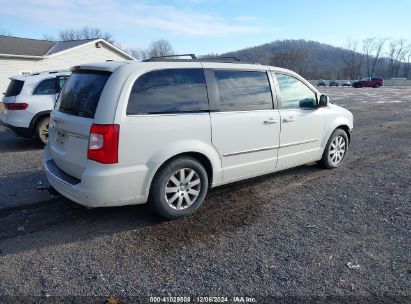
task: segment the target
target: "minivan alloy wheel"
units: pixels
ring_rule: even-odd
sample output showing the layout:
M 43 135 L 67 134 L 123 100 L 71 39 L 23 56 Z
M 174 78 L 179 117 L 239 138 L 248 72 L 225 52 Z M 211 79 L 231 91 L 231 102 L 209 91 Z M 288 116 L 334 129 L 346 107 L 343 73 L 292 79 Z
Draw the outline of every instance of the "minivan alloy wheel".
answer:
M 336 136 L 331 143 L 329 151 L 329 156 L 330 160 L 333 165 L 338 165 L 336 164 L 340 163 L 344 156 L 346 151 L 346 144 L 345 139 L 341 136 Z
M 178 210 L 182 210 L 187 208 L 191 206 L 197 199 L 200 193 L 201 187 L 201 181 L 199 176 L 197 172 L 190 168 L 183 168 L 174 172 L 170 177 L 167 182 L 164 190 L 165 192 L 165 199 L 168 205 L 172 208 Z

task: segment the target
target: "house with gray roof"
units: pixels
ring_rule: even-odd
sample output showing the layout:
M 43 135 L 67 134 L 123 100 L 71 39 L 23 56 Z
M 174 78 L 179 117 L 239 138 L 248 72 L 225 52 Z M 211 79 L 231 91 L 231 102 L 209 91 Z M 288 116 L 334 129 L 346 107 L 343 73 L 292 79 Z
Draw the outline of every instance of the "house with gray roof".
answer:
M 4 92 L 8 85 L 11 76 L 44 71 L 68 69 L 73 66 L 86 63 L 96 62 L 110 60 L 135 60 L 132 56 L 101 38 L 69 41 L 52 41 L 4 36 L 0 35 L 0 92 Z

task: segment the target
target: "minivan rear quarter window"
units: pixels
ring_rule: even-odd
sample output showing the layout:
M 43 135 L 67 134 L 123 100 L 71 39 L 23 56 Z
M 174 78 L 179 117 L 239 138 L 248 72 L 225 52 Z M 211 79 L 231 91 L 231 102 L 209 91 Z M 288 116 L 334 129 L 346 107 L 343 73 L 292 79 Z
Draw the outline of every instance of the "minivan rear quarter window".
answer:
M 61 92 L 58 100 L 56 104 L 55 109 L 61 112 L 72 115 L 88 118 L 94 118 L 95 112 L 103 89 L 107 81 L 111 74 L 110 72 L 94 71 L 74 71 L 67 81 Z
M 24 82 L 25 81 L 12 79 L 5 93 L 5 97 L 7 97 L 16 96 L 20 94 L 24 85 Z
M 193 68 L 191 69 L 168 69 L 152 71 L 140 76 L 135 82 L 132 88 L 128 102 L 127 111 L 127 115 L 150 114 L 184 113 L 208 111 L 208 99 L 204 73 L 202 69 Z
M 267 74 L 265 71 L 241 71 L 215 70 L 214 73 L 216 79 L 220 101 L 220 111 L 239 111 L 262 110 L 266 110 L 273 109 L 273 106 L 271 90 Z

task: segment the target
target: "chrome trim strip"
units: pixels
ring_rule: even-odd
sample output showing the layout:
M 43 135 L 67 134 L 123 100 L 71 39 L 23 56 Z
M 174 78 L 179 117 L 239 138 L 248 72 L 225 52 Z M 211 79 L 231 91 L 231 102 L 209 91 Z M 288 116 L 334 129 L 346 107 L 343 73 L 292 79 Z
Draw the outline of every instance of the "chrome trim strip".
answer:
M 282 148 L 298 145 L 314 142 L 318 141 L 318 139 L 309 139 L 311 140 L 307 140 L 298 142 L 290 143 L 282 145 L 280 145 L 280 148 Z
M 51 129 L 55 130 L 56 133 L 64 134 L 65 135 L 78 138 L 80 139 L 84 139 L 88 140 L 89 138 L 89 136 L 84 135 L 71 132 L 64 129 L 60 128 L 57 126 L 52 125 L 51 128 L 49 126 L 49 131 L 51 131 Z
M 237 155 L 251 153 L 255 152 L 271 150 L 277 149 L 280 147 L 278 146 L 270 146 L 272 147 L 267 147 L 254 149 L 250 150 L 236 152 L 224 154 L 222 155 L 225 157 Z
M 84 139 L 88 140 L 89 138 L 89 136 L 87 136 L 83 135 L 70 132 L 64 131 L 62 131 L 66 133 L 64 134 L 71 136 L 71 137 L 75 137 L 80 139 Z

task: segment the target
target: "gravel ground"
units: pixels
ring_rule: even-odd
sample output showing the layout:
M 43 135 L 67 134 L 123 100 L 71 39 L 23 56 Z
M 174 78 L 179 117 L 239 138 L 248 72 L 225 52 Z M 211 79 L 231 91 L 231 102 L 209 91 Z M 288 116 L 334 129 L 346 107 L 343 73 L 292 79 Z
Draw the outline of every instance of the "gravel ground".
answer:
M 136 206 L 88 210 L 61 197 L 53 197 L 42 189 L 47 183 L 42 168 L 42 150 L 31 140 L 19 139 L 0 126 L 0 295 L 8 302 L 41 296 L 56 300 L 104 302 L 111 296 L 123 303 L 149 300 L 148 296 L 192 296 L 221 296 L 233 301 L 233 296 L 254 296 L 259 303 L 319 300 L 330 302 L 411 303 L 411 236 L 410 232 L 411 192 L 411 88 L 384 88 L 377 89 L 329 88 L 320 89 L 334 102 L 351 110 L 356 120 L 349 153 L 342 167 L 334 170 L 323 170 L 314 165 L 304 166 L 211 190 L 203 206 L 191 217 L 175 221 L 163 221 L 151 213 L 146 206 Z M 54 298 L 54 296 L 69 296 L 73 298 Z M 96 298 L 80 296 L 101 296 Z

